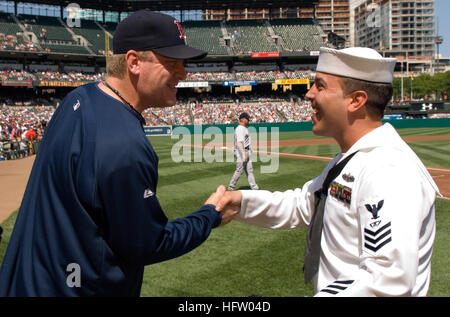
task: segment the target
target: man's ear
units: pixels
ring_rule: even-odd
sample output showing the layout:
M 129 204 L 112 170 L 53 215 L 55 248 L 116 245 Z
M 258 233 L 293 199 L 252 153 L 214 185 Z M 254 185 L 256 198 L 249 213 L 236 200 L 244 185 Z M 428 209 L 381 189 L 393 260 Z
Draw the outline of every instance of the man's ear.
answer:
M 348 111 L 350 112 L 354 112 L 359 111 L 362 107 L 366 105 L 368 98 L 366 91 L 360 90 L 356 90 L 349 94 L 348 97 L 352 99 L 351 100 L 348 106 Z
M 128 71 L 132 74 L 135 75 L 139 75 L 140 73 L 140 69 L 139 58 L 137 52 L 133 50 L 129 50 L 126 54 L 125 58 L 127 66 Z

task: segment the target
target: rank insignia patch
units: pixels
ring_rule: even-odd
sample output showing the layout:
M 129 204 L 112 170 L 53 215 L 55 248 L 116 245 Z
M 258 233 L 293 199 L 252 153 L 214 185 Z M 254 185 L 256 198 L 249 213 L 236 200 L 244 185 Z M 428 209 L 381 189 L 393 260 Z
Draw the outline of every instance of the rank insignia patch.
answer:
M 387 215 L 383 215 L 383 207 L 385 204 L 385 200 L 377 198 L 371 201 L 367 201 L 362 204 L 361 209 L 368 211 L 363 213 L 366 223 L 364 230 L 364 249 L 370 253 L 376 253 L 386 245 L 388 245 L 392 240 L 391 222 Z
M 384 203 L 384 200 L 380 200 L 377 205 L 373 204 L 365 204 L 366 209 L 372 214 L 372 218 L 370 219 L 378 219 L 379 217 L 378 213 L 382 207 Z
M 342 177 L 345 181 L 350 182 L 354 182 L 355 178 L 350 174 L 343 174 Z
M 351 197 L 352 189 L 348 187 L 338 183 L 335 181 L 333 181 L 330 186 L 330 195 L 338 199 L 339 200 L 344 202 L 350 204 L 351 201 Z
M 387 244 L 392 241 L 391 232 L 391 222 L 389 222 L 383 226 L 375 231 L 371 230 L 367 228 L 364 229 L 364 236 L 365 242 L 364 246 L 371 251 L 376 252 L 380 249 Z

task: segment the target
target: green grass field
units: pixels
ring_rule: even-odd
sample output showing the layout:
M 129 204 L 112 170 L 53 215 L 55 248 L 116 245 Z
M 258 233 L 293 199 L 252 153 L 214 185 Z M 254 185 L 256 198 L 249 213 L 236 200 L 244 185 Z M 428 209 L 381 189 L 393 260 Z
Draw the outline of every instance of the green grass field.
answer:
M 263 296 L 309 296 L 313 294 L 312 285 L 304 285 L 302 271 L 306 229 L 275 231 L 251 226 L 236 222 L 232 222 L 226 226 L 214 229 L 207 241 L 198 248 L 183 256 L 169 261 L 146 267 L 141 296 L 247 296 L 255 294 Z M 151 141 L 160 159 L 159 172 L 158 198 L 169 219 L 182 217 L 198 209 L 219 184 L 227 185 L 235 167 L 233 163 L 222 162 L 208 163 L 174 163 L 171 158 L 172 145 L 177 141 L 167 137 L 152 137 Z M 308 180 L 320 174 L 327 162 L 280 157 L 278 172 L 273 174 L 260 174 L 260 166 L 268 163 L 254 162 L 255 177 L 260 188 L 273 191 L 290 189 L 300 186 Z M 450 296 L 450 281 L 448 249 L 450 242 L 450 200 L 436 199 L 437 233 L 433 256 L 430 296 Z M 418 141 L 410 144 L 427 166 L 450 168 L 450 141 Z M 327 156 L 334 156 L 339 150 L 338 145 L 324 145 L 284 147 L 279 149 L 280 152 Z M 433 129 L 403 129 L 398 131 L 403 135 L 450 135 L 450 128 Z M 5 230 L 0 247 L 0 259 L 2 259 L 11 233 L 16 212 L 2 224 Z M 315 138 L 311 132 L 280 133 L 280 139 Z M 248 188 L 246 177 L 242 176 L 237 186 L 244 189 Z

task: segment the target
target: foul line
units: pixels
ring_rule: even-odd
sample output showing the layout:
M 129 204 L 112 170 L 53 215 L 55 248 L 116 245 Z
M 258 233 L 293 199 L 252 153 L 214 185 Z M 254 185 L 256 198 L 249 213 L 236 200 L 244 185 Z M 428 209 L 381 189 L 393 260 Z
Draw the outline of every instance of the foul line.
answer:
M 289 153 L 275 152 L 263 151 L 257 150 L 254 152 L 262 154 L 274 155 L 290 157 L 305 159 L 313 160 L 330 161 L 333 159 L 330 157 L 319 156 L 309 155 L 297 154 Z
M 334 158 L 330 157 L 320 156 L 311 155 L 297 154 L 290 153 L 276 152 L 257 150 L 254 151 L 259 154 L 274 155 L 297 158 L 302 159 L 315 160 L 326 161 L 330 161 Z M 439 168 L 429 167 L 425 167 L 430 171 L 439 172 L 450 173 L 450 169 Z M 225 146 L 221 146 L 220 150 L 230 151 L 234 151 Z M 198 145 L 192 144 L 189 146 L 194 147 L 199 147 L 203 148 L 206 146 L 200 146 Z M 450 197 L 441 196 L 440 198 L 447 199 L 445 200 L 450 200 Z M 441 176 L 443 175 L 439 175 L 437 176 Z
M 277 155 L 293 157 L 298 158 L 310 159 L 314 159 L 326 161 L 330 161 L 334 158 L 322 156 L 307 155 L 299 154 L 286 153 L 278 152 L 258 151 L 258 150 L 255 152 L 259 153 L 273 155 Z M 450 173 L 450 169 L 439 168 L 431 167 L 425 167 L 430 171 L 434 171 L 441 172 Z
M 439 171 L 443 172 L 450 173 L 450 169 L 436 168 L 431 167 L 427 167 L 428 170 L 433 171 Z

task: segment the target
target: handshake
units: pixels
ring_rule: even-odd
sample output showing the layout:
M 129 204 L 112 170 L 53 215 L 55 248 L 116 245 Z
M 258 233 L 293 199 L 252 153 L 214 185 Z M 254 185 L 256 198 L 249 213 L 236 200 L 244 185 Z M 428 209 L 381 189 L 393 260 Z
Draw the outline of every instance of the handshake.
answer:
M 215 192 L 211 194 L 204 204 L 204 205 L 209 204 L 216 206 L 216 211 L 222 213 L 222 219 L 221 226 L 229 223 L 240 210 L 241 205 L 242 195 L 240 191 L 227 191 L 224 185 L 220 185 Z

